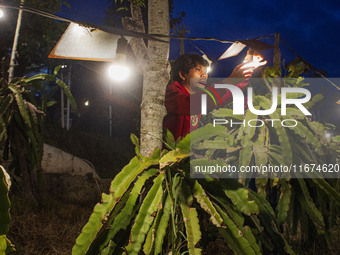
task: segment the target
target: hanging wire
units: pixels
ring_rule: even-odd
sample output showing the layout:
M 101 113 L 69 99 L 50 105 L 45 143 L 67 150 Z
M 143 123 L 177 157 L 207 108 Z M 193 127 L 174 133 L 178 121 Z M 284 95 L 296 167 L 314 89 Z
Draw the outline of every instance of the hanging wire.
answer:
M 293 53 L 300 59 L 309 67 L 314 71 L 320 75 L 320 76 L 326 80 L 337 89 L 340 90 L 340 87 L 339 87 L 329 79 L 325 76 L 317 69 L 304 59 L 295 51 L 290 47 L 286 41 L 284 41 L 280 36 L 280 40 L 286 45 L 289 50 Z
M 182 40 L 189 40 L 193 41 L 197 40 L 212 41 L 217 41 L 223 43 L 233 43 L 236 41 L 222 40 L 217 38 L 197 37 L 172 36 L 168 35 L 156 34 L 150 34 L 138 32 L 133 32 L 128 30 L 122 29 L 101 25 L 87 23 L 76 21 L 70 19 L 64 18 L 54 14 L 44 11 L 42 11 L 32 7 L 24 6 L 20 4 L 20 7 L 6 4 L 1 4 L 0 2 L 0 7 L 4 8 L 15 9 L 19 10 L 20 8 L 25 11 L 56 20 L 67 22 L 72 23 L 70 22 L 76 23 L 83 26 L 93 26 L 93 27 L 104 31 L 110 33 L 115 34 L 126 35 L 134 37 L 160 41 L 167 42 L 156 38 L 168 38 Z M 309 63 L 298 54 L 281 38 L 280 39 L 287 47 L 291 51 L 299 58 L 303 61 L 313 70 L 317 73 L 323 78 L 327 80 L 331 85 L 340 90 L 338 86 L 326 77 L 317 69 Z M 255 38 L 255 40 L 267 38 L 276 33 L 269 33 L 269 34 Z

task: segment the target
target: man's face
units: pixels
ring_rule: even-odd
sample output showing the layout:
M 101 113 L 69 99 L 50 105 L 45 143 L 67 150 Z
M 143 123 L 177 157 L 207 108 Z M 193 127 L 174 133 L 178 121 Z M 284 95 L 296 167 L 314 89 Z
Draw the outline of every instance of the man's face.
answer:
M 190 85 L 191 89 L 195 89 L 193 88 L 198 87 L 204 88 L 204 84 L 206 84 L 208 76 L 207 71 L 207 67 L 197 64 L 195 67 L 190 69 L 188 74 L 185 75 L 185 81 L 189 83 L 190 83 Z

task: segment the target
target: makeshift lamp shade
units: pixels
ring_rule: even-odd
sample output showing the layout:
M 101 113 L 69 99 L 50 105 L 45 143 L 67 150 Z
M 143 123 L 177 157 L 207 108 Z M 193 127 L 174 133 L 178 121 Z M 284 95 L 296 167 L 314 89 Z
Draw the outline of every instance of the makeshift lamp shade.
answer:
M 253 49 L 258 52 L 261 51 L 271 48 L 273 48 L 273 46 L 255 39 L 251 39 L 249 40 L 245 40 L 235 41 L 222 55 L 218 60 L 220 60 L 234 56 L 238 55 L 243 49 L 247 46 L 252 49 Z
M 74 23 L 70 23 L 70 24 L 54 48 L 49 55 L 49 58 L 69 59 L 76 60 L 103 61 L 112 61 L 116 60 L 116 52 L 124 51 L 124 46 L 126 51 L 127 43 L 132 37 L 122 37 L 118 35 L 112 34 L 96 29 L 89 27 L 81 26 Z M 124 40 L 126 41 L 124 44 Z

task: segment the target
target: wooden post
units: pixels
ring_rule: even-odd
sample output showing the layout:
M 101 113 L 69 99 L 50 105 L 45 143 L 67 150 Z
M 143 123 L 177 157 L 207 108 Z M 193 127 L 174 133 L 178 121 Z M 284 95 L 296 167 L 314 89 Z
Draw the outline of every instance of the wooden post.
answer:
M 274 79 L 273 86 L 278 87 L 280 90 L 281 84 L 281 83 L 279 80 L 279 78 L 281 78 L 280 72 L 281 68 L 281 55 L 279 45 L 280 38 L 280 34 L 279 33 L 275 33 L 274 53 L 273 62 L 273 67 L 274 67 L 276 71 L 276 75 L 275 75 L 277 79 Z
M 281 68 L 281 55 L 279 45 L 280 38 L 280 34 L 279 33 L 275 33 L 275 38 L 274 49 L 273 66 L 278 70 L 282 69 Z

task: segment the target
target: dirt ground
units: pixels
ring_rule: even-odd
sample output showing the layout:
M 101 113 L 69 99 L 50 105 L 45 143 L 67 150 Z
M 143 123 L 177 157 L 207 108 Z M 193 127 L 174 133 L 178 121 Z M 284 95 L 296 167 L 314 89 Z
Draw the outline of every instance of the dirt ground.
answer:
M 12 205 L 11 210 L 12 217 L 8 237 L 15 246 L 17 251 L 15 254 L 24 255 L 62 255 L 70 254 L 77 238 L 81 230 L 88 220 L 91 213 L 96 202 L 83 203 L 67 202 L 49 197 L 44 199 L 42 206 L 39 208 L 21 197 L 15 196 L 11 196 Z M 216 240 L 211 241 L 207 243 L 202 252 L 203 255 L 225 255 L 234 254 L 222 237 L 217 236 Z M 328 251 L 323 251 L 316 247 L 312 248 L 313 252 L 303 252 L 299 254 L 329 254 L 331 255 L 340 254 L 340 225 L 333 228 L 331 234 L 333 238 L 333 247 Z
M 13 242 L 17 251 L 15 254 L 26 255 L 58 255 L 71 254 L 71 251 L 77 237 L 80 233 L 82 228 L 86 223 L 92 211 L 94 204 L 87 206 L 67 203 L 55 200 L 45 200 L 42 208 L 38 208 L 27 201 L 16 197 L 11 199 L 12 201 L 10 230 L 7 237 Z

